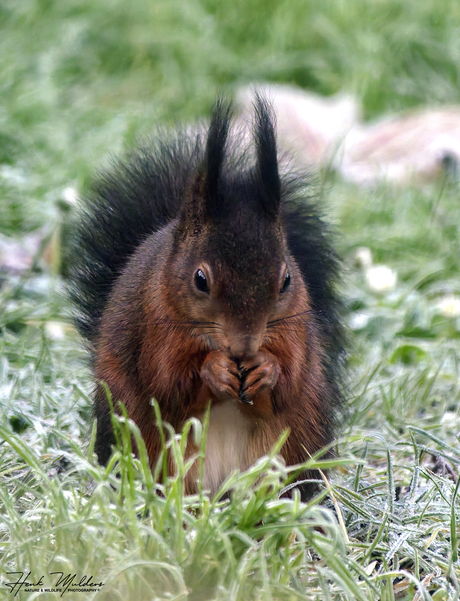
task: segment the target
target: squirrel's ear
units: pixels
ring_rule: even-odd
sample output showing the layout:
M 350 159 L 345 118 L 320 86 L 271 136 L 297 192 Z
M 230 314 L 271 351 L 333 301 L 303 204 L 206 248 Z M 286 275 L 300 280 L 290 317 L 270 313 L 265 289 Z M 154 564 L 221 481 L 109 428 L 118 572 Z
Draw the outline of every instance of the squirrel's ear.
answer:
M 278 162 L 275 129 L 275 117 L 273 109 L 268 101 L 256 92 L 254 105 L 255 115 L 254 130 L 254 134 L 256 146 L 257 160 L 256 168 L 260 186 L 262 205 L 269 216 L 274 218 L 278 216 L 280 207 L 281 195 L 281 186 L 278 168 Z

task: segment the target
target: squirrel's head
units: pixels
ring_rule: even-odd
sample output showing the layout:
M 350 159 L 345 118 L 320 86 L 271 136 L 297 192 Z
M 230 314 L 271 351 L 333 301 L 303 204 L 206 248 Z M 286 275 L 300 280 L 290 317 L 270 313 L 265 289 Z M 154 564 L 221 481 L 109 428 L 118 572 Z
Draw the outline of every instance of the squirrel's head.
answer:
M 207 136 L 204 158 L 185 199 L 174 234 L 174 248 L 167 265 L 167 277 L 175 279 L 174 296 L 168 300 L 182 319 L 196 323 L 197 329 L 212 347 L 221 349 L 236 359 L 251 356 L 259 350 L 267 335 L 267 324 L 304 311 L 308 308 L 308 297 L 301 274 L 288 249 L 280 213 L 282 187 L 279 173 L 273 113 L 267 102 L 257 96 L 255 107 L 254 134 L 255 153 L 242 152 L 239 143 L 229 139 L 230 107 L 221 101 L 217 103 Z

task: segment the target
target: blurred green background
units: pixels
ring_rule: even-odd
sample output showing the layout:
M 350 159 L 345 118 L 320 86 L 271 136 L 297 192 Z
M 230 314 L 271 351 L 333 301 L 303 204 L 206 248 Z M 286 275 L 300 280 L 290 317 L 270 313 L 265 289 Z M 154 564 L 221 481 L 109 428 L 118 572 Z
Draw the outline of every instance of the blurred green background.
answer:
M 12 176 L 0 178 L 1 231 L 36 227 L 46 219 L 47 198 L 69 182 L 80 185 L 109 152 L 115 152 L 151 131 L 153 125 L 191 122 L 208 114 L 218 90 L 232 91 L 241 84 L 269 81 L 294 84 L 327 95 L 342 91 L 353 92 L 363 102 L 365 118 L 424 104 L 459 102 L 460 34 L 460 4 L 455 0 L 444 0 L 441 5 L 431 0 L 403 2 L 395 0 L 323 0 L 234 0 L 226 2 L 205 0 L 2 0 L 0 7 L 0 163 L 23 168 L 22 189 Z M 31 194 L 40 204 L 36 206 L 25 202 Z M 18 189 L 22 192 L 23 202 L 18 202 Z

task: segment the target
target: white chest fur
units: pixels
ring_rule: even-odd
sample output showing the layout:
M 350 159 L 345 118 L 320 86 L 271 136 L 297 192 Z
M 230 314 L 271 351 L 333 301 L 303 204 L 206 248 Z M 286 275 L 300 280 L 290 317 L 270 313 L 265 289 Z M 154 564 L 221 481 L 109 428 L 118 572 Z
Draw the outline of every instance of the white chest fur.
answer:
M 211 407 L 207 437 L 203 477 L 203 486 L 213 494 L 217 491 L 223 480 L 235 470 L 246 470 L 254 459 L 250 446 L 252 423 L 238 409 L 231 400 Z

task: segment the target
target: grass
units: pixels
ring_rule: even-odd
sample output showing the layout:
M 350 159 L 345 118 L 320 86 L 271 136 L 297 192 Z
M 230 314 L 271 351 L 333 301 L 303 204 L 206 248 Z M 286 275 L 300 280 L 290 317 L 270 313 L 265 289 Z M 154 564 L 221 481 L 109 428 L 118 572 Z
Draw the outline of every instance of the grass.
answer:
M 459 103 L 460 6 L 456 0 L 395 2 L 289 0 L 284 2 L 191 0 L 185 2 L 100 0 L 4 0 L 0 7 L 0 234 L 23 241 L 36 232 L 44 242 L 29 273 L 0 275 L 0 597 L 13 598 L 11 572 L 24 571 L 37 581 L 43 573 L 49 589 L 55 582 L 51 572 L 92 576 L 106 585 L 85 594 L 67 589 L 65 599 L 186 599 L 190 600 L 401 599 L 455 600 L 460 596 L 458 467 L 460 422 L 459 403 L 460 319 L 452 309 L 460 295 L 458 182 L 448 180 L 425 187 L 359 189 L 328 174 L 322 182 L 324 201 L 340 234 L 348 323 L 352 333 L 346 415 L 337 443 L 338 457 L 321 494 L 309 503 L 279 497 L 290 475 L 274 454 L 223 485 L 235 491 L 226 502 L 208 498 L 202 491 L 194 497 L 185 497 L 180 476 L 156 485 L 141 453 L 137 460 L 129 453 L 129 425 L 120 420 L 121 449 L 107 469 L 97 465 L 91 450 L 91 379 L 85 356 L 70 322 L 60 274 L 66 272 L 65 242 L 71 216 L 68 188 L 84 191 L 93 169 L 161 124 L 187 123 L 208 114 L 217 89 L 231 91 L 248 82 L 268 80 L 296 84 L 327 95 L 344 90 L 359 95 L 367 118 L 420 105 Z M 358 248 L 370 248 L 375 264 L 385 264 L 398 274 L 396 288 L 383 294 L 371 290 Z M 180 462 L 184 438 L 179 434 L 169 442 Z M 40 600 L 57 599 L 59 593 L 41 592 Z M 23 588 L 17 599 L 38 598 Z

